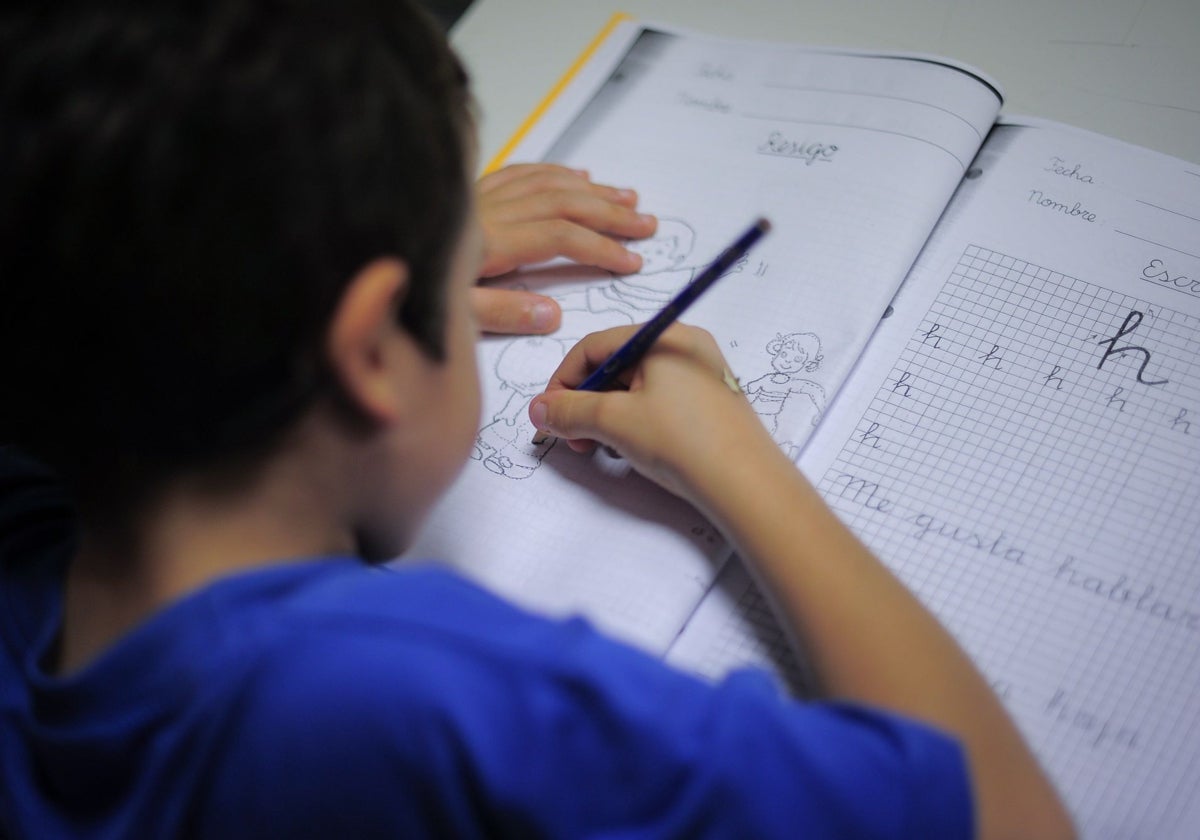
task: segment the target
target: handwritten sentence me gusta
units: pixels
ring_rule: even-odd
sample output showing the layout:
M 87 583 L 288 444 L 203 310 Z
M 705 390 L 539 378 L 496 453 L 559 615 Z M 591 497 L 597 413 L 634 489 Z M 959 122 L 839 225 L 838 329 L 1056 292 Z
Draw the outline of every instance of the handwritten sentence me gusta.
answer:
M 952 542 L 1007 562 L 1049 575 L 1061 583 L 1089 594 L 1108 603 L 1130 609 L 1147 616 L 1195 632 L 1200 631 L 1200 611 L 1167 601 L 1162 595 L 1154 583 L 1135 583 L 1127 574 L 1120 574 L 1113 580 L 1084 567 L 1079 559 L 1070 555 L 1060 561 L 1033 561 L 1024 549 L 1014 544 L 1002 530 L 994 539 L 974 527 L 956 524 L 923 512 L 897 517 L 913 526 L 907 535 L 918 541 L 937 539 Z M 844 472 L 839 478 L 844 482 L 839 493 L 840 497 L 869 510 L 888 516 L 897 516 L 899 512 L 891 500 L 881 495 L 881 489 L 878 484 Z

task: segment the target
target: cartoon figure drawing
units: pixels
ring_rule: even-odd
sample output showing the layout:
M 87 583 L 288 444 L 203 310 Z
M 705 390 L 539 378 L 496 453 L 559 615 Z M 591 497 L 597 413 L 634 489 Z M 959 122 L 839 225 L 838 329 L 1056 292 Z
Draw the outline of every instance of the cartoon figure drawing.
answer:
M 528 406 L 533 397 L 544 390 L 550 376 L 565 355 L 569 343 L 556 338 L 530 337 L 513 340 L 507 344 L 496 359 L 495 371 L 502 390 L 510 392 L 504 406 L 493 415 L 491 422 L 480 429 L 471 456 L 491 472 L 511 478 L 522 479 L 531 475 L 554 445 L 554 439 L 536 447 L 531 441 L 535 431 L 527 416 Z
M 577 339 L 589 333 L 613 326 L 640 323 L 664 307 L 679 290 L 693 279 L 694 267 L 688 264 L 695 241 L 695 234 L 690 225 L 680 219 L 660 218 L 655 235 L 651 238 L 626 243 L 628 248 L 642 256 L 643 264 L 640 273 L 629 275 L 614 275 L 610 281 L 556 296 L 563 313 L 563 325 L 559 334 Z
M 798 453 L 799 446 L 807 436 L 807 432 L 817 424 L 827 403 L 823 387 L 806 376 L 817 370 L 823 359 L 819 337 L 811 332 L 779 335 L 767 344 L 766 349 L 771 356 L 772 372 L 747 383 L 743 389 L 754 409 L 758 413 L 782 448 L 794 457 Z

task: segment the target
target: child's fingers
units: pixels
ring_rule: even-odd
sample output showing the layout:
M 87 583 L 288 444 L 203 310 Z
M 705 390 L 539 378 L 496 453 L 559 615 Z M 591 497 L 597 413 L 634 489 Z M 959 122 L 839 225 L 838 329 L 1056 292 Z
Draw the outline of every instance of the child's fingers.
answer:
M 623 240 L 644 238 L 654 233 L 658 222 L 652 215 L 636 212 L 637 193 L 591 182 L 584 173 L 548 163 L 511 166 L 483 178 L 477 185 L 478 211 L 485 235 L 485 256 L 481 276 L 490 277 L 510 271 L 521 265 L 562 257 L 618 273 L 631 273 L 640 269 L 641 258 L 624 247 Z
M 724 359 L 711 335 L 702 329 L 676 324 L 667 330 L 642 361 L 622 379 L 628 390 L 585 392 L 573 390 L 639 329 L 635 326 L 618 328 L 590 335 L 570 349 L 543 392 L 530 402 L 529 418 L 540 431 L 565 439 L 572 449 L 587 451 L 598 441 L 619 451 L 639 472 L 669 490 L 689 498 L 697 486 L 712 479 L 712 471 L 702 474 L 695 469 L 696 456 L 715 443 L 722 452 L 732 444 L 767 435 L 765 429 L 739 389 L 732 388 Z
M 477 322 L 481 330 L 486 333 L 535 335 L 552 332 L 558 327 L 561 320 L 561 310 L 553 298 L 526 291 L 475 287 L 472 291 L 472 305 Z
M 642 325 L 630 325 L 611 328 L 587 335 L 570 348 L 549 381 L 547 390 L 576 387 L 638 331 Z M 726 363 L 723 355 L 711 334 L 702 328 L 675 322 L 656 341 L 639 368 L 650 362 L 654 356 L 676 356 L 691 360 L 714 372 L 717 379 L 723 380 Z
M 597 231 L 632 239 L 644 238 L 653 234 L 658 225 L 654 215 L 639 213 L 636 209 L 614 202 L 588 191 L 576 190 L 546 190 L 481 208 L 480 217 L 486 226 L 498 227 L 529 222 L 560 219 L 572 221 Z
M 640 269 L 642 262 L 641 256 L 630 251 L 617 240 L 576 223 L 562 219 L 550 220 L 509 225 L 487 236 L 484 260 L 480 270 L 480 277 L 491 277 L 506 273 L 522 265 L 542 262 L 558 257 L 565 257 L 581 264 L 596 266 L 618 274 L 634 273 Z
M 590 334 L 574 344 L 567 352 L 558 367 L 550 377 L 546 391 L 576 388 L 598 367 L 630 338 L 637 332 L 638 324 L 611 328 Z
M 510 202 L 533 194 L 560 191 L 571 191 L 589 194 L 610 202 L 632 208 L 636 206 L 638 198 L 634 190 L 606 185 L 592 182 L 584 171 L 571 169 L 553 164 L 524 164 L 508 167 L 484 177 L 477 184 L 476 189 L 481 205 L 492 205 Z
M 596 441 L 606 443 L 611 442 L 613 428 L 621 428 L 625 399 L 630 395 L 622 392 L 595 392 L 558 389 L 535 397 L 529 407 L 530 419 L 539 430 L 570 441 L 582 441 L 589 447 Z
M 540 163 L 524 163 L 520 164 L 511 164 L 487 174 L 478 179 L 476 183 L 477 192 L 483 193 L 494 191 L 514 182 L 528 179 L 533 176 L 549 173 L 562 173 L 586 179 L 588 174 L 583 170 L 573 169 L 556 164 Z

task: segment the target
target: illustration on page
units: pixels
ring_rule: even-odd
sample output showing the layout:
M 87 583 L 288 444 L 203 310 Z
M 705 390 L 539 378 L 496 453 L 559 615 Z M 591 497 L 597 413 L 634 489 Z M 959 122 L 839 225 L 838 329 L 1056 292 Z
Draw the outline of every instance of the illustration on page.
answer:
M 654 237 L 628 243 L 628 247 L 644 257 L 641 272 L 630 275 L 613 275 L 607 280 L 553 296 L 563 311 L 563 324 L 553 337 L 538 336 L 518 338 L 505 342 L 493 365 L 496 383 L 505 400 L 479 431 L 470 457 L 489 471 L 513 480 L 531 477 L 555 444 L 554 438 L 536 446 L 531 442 L 535 430 L 526 415 L 532 398 L 544 390 L 551 375 L 572 345 L 589 333 L 612 327 L 644 322 L 665 306 L 694 276 L 696 268 L 692 261 L 696 235 L 692 225 L 682 219 L 661 217 Z M 729 274 L 741 271 L 745 260 L 731 267 Z
M 780 333 L 766 345 L 772 371 L 745 384 L 743 389 L 752 405 L 781 447 L 792 457 L 798 454 L 799 447 L 819 421 L 825 408 L 826 396 L 824 388 L 810 377 L 820 366 L 823 360 L 820 338 L 813 332 L 795 332 L 784 335 Z

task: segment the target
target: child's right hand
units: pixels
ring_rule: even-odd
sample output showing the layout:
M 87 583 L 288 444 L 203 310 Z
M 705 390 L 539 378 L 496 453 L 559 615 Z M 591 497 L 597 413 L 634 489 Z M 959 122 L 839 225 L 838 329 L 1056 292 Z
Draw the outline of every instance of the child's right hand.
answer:
M 570 350 L 549 381 L 546 391 L 531 402 L 529 414 L 536 427 L 565 440 L 572 449 L 587 453 L 599 442 L 614 448 L 645 476 L 705 509 L 715 493 L 727 492 L 732 459 L 784 458 L 741 391 L 728 385 L 726 362 L 712 336 L 703 329 L 677 324 L 667 330 L 635 369 L 623 378 L 627 390 L 588 392 L 572 390 L 638 330 L 637 326 L 614 328 L 587 336 Z
M 987 682 L 943 627 L 841 522 L 799 470 L 778 448 L 743 394 L 725 384 L 725 360 L 709 333 L 677 324 L 668 330 L 624 381 L 625 391 L 583 392 L 572 390 L 637 330 L 632 326 L 589 335 L 567 354 L 544 392 L 531 402 L 530 413 L 536 427 L 565 439 L 573 449 L 588 450 L 598 442 L 614 447 L 643 474 L 696 505 L 726 537 L 776 604 L 781 618 L 807 654 L 824 693 L 832 699 L 884 707 L 940 727 L 960 740 L 969 767 L 980 837 L 1073 837 L 1069 815 Z

